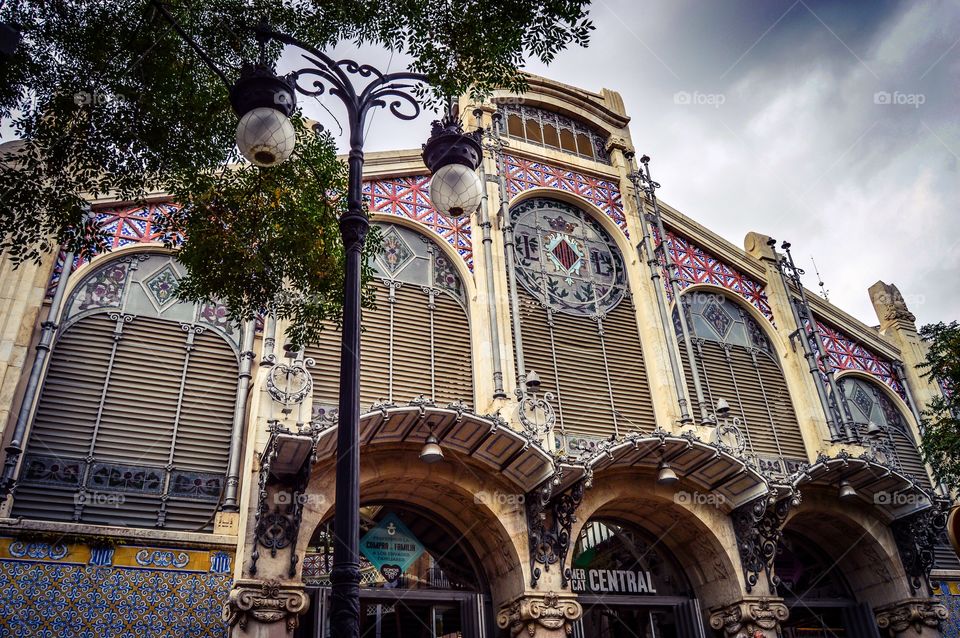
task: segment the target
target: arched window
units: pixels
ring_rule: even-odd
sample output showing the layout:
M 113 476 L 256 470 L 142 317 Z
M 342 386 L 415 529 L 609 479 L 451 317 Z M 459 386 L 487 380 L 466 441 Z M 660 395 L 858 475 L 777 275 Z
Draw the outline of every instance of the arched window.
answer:
M 523 354 L 526 371 L 533 370 L 541 377 L 543 391 L 554 393 L 560 431 L 570 437 L 604 437 L 639 430 L 648 431 L 654 429 L 654 418 L 632 300 L 627 287 L 624 261 L 614 241 L 596 220 L 575 206 L 555 200 L 537 198 L 524 201 L 510 211 L 515 230 L 516 276 L 521 285 L 520 304 Z
M 376 279 L 376 309 L 367 309 L 362 312 L 361 359 L 361 405 L 364 410 L 376 403 L 386 402 L 404 405 L 421 395 L 441 407 L 458 400 L 470 406 L 473 400 L 471 342 L 464 283 L 447 254 L 430 239 L 404 226 L 381 223 L 382 250 L 372 263 Z M 317 367 L 314 375 L 314 413 L 336 409 L 338 398 L 341 333 L 331 325 L 324 333 L 320 341 L 307 348 L 307 354 L 315 359 Z
M 16 493 L 14 514 L 18 516 L 111 525 L 181 529 L 208 528 L 221 494 L 227 462 L 238 375 L 237 328 L 227 321 L 225 308 L 213 303 L 198 305 L 179 303 L 173 292 L 183 273 L 183 267 L 167 254 L 141 254 L 109 260 L 84 278 L 69 297 L 34 417 Z
M 930 482 L 923 462 L 903 414 L 878 384 L 858 376 L 845 375 L 838 382 L 847 401 L 853 421 L 860 433 L 881 443 L 880 452 L 888 456 L 888 460 L 919 480 L 924 485 L 929 486 Z M 871 430 L 870 423 L 877 427 Z
M 791 473 L 799 462 L 806 461 L 807 456 L 784 376 L 775 352 L 763 329 L 739 304 L 721 293 L 706 293 L 702 290 L 691 290 L 682 296 L 688 314 L 700 381 L 708 413 L 712 414 L 719 399 L 727 400 L 731 408 L 731 415 L 741 418 L 747 453 L 756 456 L 763 469 L 777 473 Z M 682 342 L 680 350 L 689 389 L 693 393 L 694 383 L 692 369 Z M 678 339 L 682 339 L 676 307 L 674 321 Z
M 539 146 L 569 153 L 600 162 L 609 164 L 610 160 L 605 148 L 606 136 L 598 132 L 589 125 L 564 115 L 533 106 L 502 102 L 497 107 L 505 118 L 507 135 Z

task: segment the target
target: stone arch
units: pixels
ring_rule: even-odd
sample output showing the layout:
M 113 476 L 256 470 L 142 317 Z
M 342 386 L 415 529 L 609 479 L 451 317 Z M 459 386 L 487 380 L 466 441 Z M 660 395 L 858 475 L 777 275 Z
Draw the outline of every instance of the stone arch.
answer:
M 360 488 L 361 502 L 388 501 L 403 502 L 430 513 L 445 522 L 465 540 L 484 569 L 483 578 L 489 585 L 494 605 L 503 603 L 522 593 L 529 576 L 524 500 L 517 487 L 465 456 L 455 452 L 446 451 L 444 461 L 428 465 L 418 459 L 419 446 L 408 444 L 368 447 L 361 456 Z M 314 468 L 310 479 L 297 544 L 297 552 L 301 558 L 316 527 L 334 513 L 335 468 L 332 460 Z
M 825 487 L 804 488 L 802 504 L 790 513 L 783 528 L 807 539 L 836 564 L 857 601 L 874 607 L 911 597 L 909 585 L 892 532 L 886 523 L 871 512 L 867 504 L 842 502 L 837 497 L 836 492 Z
M 716 505 L 690 498 L 679 498 L 684 489 L 684 483 L 680 484 L 679 490 L 656 485 L 654 474 L 631 469 L 600 473 L 594 477 L 593 487 L 586 491 L 571 532 L 571 545 L 578 536 L 584 525 L 593 518 L 606 518 L 618 520 L 638 526 L 651 534 L 670 551 L 683 568 L 696 596 L 704 609 L 735 602 L 742 596 L 743 583 L 733 528 L 725 511 Z M 638 485 L 646 485 L 648 489 L 638 490 Z
M 917 437 L 919 432 L 916 420 L 913 415 L 913 411 L 903 398 L 898 394 L 887 384 L 875 376 L 865 372 L 856 370 L 844 370 L 836 372 L 836 377 L 837 383 L 848 377 L 857 378 L 871 385 L 880 391 L 891 401 L 908 424 L 915 437 Z

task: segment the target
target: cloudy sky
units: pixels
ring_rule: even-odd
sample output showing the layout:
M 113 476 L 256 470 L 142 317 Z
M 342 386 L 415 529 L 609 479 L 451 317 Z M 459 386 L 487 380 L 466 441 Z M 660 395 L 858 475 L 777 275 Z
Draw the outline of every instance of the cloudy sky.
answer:
M 744 235 L 752 229 L 793 243 L 795 259 L 808 271 L 806 283 L 817 289 L 810 256 L 815 259 L 833 302 L 870 325 L 878 323 L 865 290 L 879 279 L 898 286 L 921 323 L 960 318 L 960 62 L 960 0 L 865 1 L 767 0 L 600 0 L 590 10 L 597 28 L 590 48 L 565 51 L 552 65 L 530 64 L 529 71 L 594 91 L 606 86 L 623 94 L 637 150 L 653 157 L 651 168 L 664 200 L 741 247 Z M 427 136 L 428 116 L 415 123 L 397 123 L 381 113 L 373 122 L 368 137 L 369 150 L 416 147 Z M 404 58 L 365 48 L 358 52 L 345 46 L 344 51 L 395 70 L 404 67 Z M 313 105 L 314 117 L 331 123 L 331 117 Z

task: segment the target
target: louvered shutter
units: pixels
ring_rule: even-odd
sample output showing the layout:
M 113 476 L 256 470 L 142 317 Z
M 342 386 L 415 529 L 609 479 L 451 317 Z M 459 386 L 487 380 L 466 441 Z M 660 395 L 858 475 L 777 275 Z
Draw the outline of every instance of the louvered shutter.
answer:
M 553 392 L 557 397 L 554 402 L 563 430 L 566 434 L 606 438 L 618 431 L 621 435 L 636 430 L 649 431 L 656 427 L 633 308 L 629 298 L 624 300 L 603 319 L 602 341 L 597 322 L 587 317 L 554 312 L 552 340 L 547 311 L 524 290 L 521 294 L 521 323 L 524 360 L 527 370 L 535 370 L 541 379 L 543 392 Z

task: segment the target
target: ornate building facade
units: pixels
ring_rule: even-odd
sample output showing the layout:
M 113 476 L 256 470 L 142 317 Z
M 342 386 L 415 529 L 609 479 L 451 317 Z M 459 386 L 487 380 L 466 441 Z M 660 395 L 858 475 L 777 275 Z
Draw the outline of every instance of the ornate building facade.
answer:
M 460 100 L 465 124 L 483 127 L 485 199 L 470 218 L 450 219 L 433 210 L 419 150 L 369 155 L 365 190 L 384 248 L 374 262 L 378 307 L 364 312 L 362 344 L 361 492 L 362 618 L 363 636 L 698 637 L 884 637 L 956 635 L 960 565 L 943 532 L 950 503 L 934 485 L 917 451 L 918 412 L 940 389 L 918 374 L 924 351 L 912 316 L 894 286 L 879 282 L 869 289 L 880 325 L 871 328 L 802 288 L 787 245 L 750 232 L 739 248 L 659 200 L 647 159 L 636 154 L 622 101 L 615 91 L 590 92 L 532 76 L 523 97 L 499 92 L 483 105 Z M 113 249 L 84 263 L 69 254 L 14 270 L 0 263 L 0 414 L 11 490 L 0 513 L 0 636 L 327 636 L 340 340 L 335 326 L 301 351 L 288 346 L 283 323 L 268 317 L 238 327 L 218 304 L 184 305 L 173 294 L 183 270 L 150 227 L 157 206 L 176 205 L 160 196 L 147 208 L 102 201 L 93 207 Z M 443 459 L 429 464 L 420 454 L 435 440 Z

